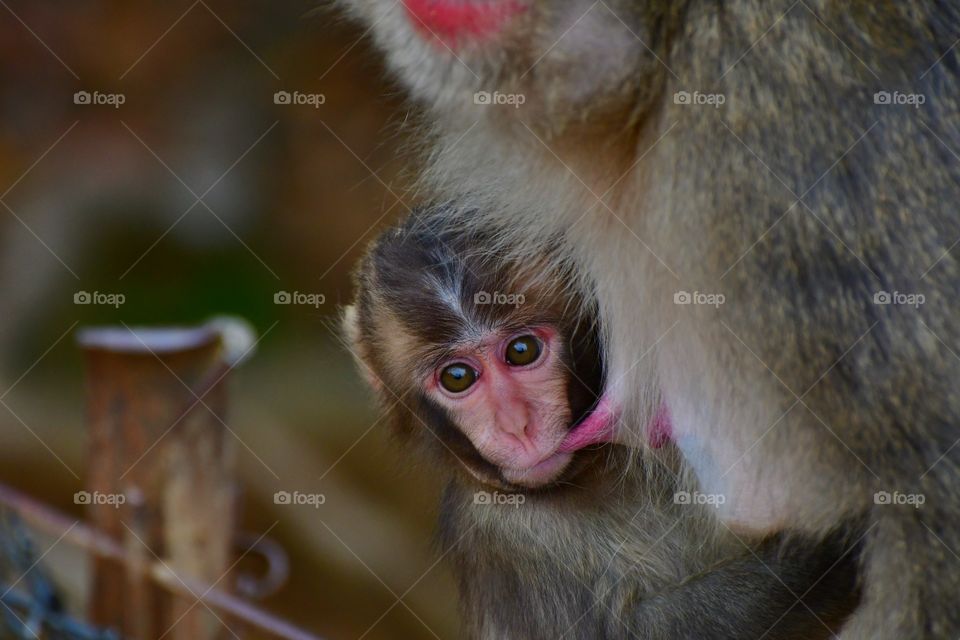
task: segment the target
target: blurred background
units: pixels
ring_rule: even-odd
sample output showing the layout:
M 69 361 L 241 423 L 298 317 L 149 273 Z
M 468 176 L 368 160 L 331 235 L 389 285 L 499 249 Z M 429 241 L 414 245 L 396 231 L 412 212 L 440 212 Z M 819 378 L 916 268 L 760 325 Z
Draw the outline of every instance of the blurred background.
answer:
M 91 324 L 190 325 L 224 312 L 249 319 L 261 339 L 255 356 L 230 375 L 229 427 L 235 434 L 244 531 L 269 534 L 286 548 L 292 561 L 290 580 L 261 606 L 326 638 L 456 638 L 455 589 L 431 545 L 438 482 L 394 448 L 335 330 L 339 306 L 351 298 L 350 269 L 375 233 L 407 211 L 410 165 L 403 153 L 405 106 L 363 33 L 327 6 L 299 0 L 58 1 L 1 0 L 0 11 L 0 480 L 78 518 L 84 513 L 72 498 L 88 474 L 83 360 L 74 340 L 77 329 Z M 64 544 L 45 558 L 67 590 L 82 592 L 83 575 Z M 273 494 L 283 490 L 323 493 L 328 499 L 320 508 L 274 504 Z M 308 303 L 276 304 L 280 292 L 307 294 Z

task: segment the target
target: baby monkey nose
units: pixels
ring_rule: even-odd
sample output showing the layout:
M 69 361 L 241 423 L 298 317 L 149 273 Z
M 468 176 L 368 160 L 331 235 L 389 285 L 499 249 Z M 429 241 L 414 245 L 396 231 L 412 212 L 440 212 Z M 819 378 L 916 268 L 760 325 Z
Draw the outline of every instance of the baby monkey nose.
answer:
M 522 440 L 528 440 L 533 434 L 534 429 L 533 424 L 525 414 L 518 416 L 511 416 L 499 421 L 498 428 L 504 433 Z
M 525 451 L 533 448 L 533 441 L 537 433 L 536 424 L 534 417 L 524 403 L 506 403 L 498 413 L 495 428 L 504 436 L 520 444 Z

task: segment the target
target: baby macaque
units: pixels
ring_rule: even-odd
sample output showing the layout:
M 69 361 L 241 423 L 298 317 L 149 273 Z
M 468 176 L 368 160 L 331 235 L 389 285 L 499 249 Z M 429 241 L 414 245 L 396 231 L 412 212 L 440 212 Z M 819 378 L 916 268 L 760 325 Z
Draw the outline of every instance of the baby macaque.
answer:
M 601 335 L 593 300 L 578 298 L 586 287 L 576 269 L 548 252 L 512 262 L 490 252 L 490 235 L 456 229 L 441 208 L 418 212 L 376 240 L 358 269 L 356 301 L 345 313 L 344 326 L 358 360 L 403 440 L 434 460 L 447 481 L 440 508 L 440 543 L 459 581 L 464 636 L 475 639 L 638 638 L 826 638 L 834 634 L 857 602 L 855 551 L 846 549 L 843 531 L 817 544 L 789 535 L 743 541 L 719 525 L 709 512 L 723 496 L 704 496 L 676 475 L 679 457 L 669 438 L 669 417 L 662 414 L 650 431 L 662 434 L 651 450 L 640 452 L 617 444 L 618 421 L 600 395 L 606 385 Z

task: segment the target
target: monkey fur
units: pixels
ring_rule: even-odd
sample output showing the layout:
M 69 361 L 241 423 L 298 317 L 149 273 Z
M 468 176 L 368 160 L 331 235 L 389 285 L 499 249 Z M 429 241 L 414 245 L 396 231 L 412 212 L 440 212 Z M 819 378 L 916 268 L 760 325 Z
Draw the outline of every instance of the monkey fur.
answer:
M 421 188 L 432 198 L 459 196 L 463 206 L 449 215 L 461 227 L 498 228 L 502 249 L 530 253 L 546 238 L 563 237 L 567 252 L 595 285 L 606 337 L 608 378 L 624 384 L 619 395 L 630 424 L 645 425 L 662 402 L 671 410 L 675 441 L 706 492 L 727 496 L 718 516 L 732 527 L 763 533 L 793 529 L 820 536 L 852 522 L 863 543 L 863 602 L 843 631 L 844 639 L 960 638 L 960 420 L 960 261 L 956 244 L 960 236 L 960 5 L 943 1 L 731 0 L 723 2 L 639 0 L 491 0 L 481 30 L 457 22 L 452 0 L 435 0 L 426 7 L 383 0 L 342 0 L 348 12 L 367 25 L 391 72 L 423 110 L 422 132 L 429 165 Z M 723 305 L 675 304 L 676 296 L 690 292 L 724 296 Z M 473 98 L 477 91 L 519 97 L 510 104 Z
M 602 352 L 591 299 L 574 299 L 583 292 L 568 286 L 560 263 L 532 256 L 513 264 L 488 251 L 489 234 L 455 234 L 445 227 L 445 207 L 415 215 L 377 239 L 357 271 L 357 300 L 345 316 L 345 330 L 400 438 L 439 468 L 446 485 L 439 510 L 440 549 L 459 582 L 464 635 L 472 639 L 637 638 L 827 638 L 836 632 L 856 602 L 856 551 L 841 532 L 821 544 L 796 537 L 740 538 L 713 522 L 706 506 L 676 500 L 685 485 L 677 476 L 677 452 L 670 446 L 641 455 L 614 444 L 580 450 L 563 476 L 548 487 L 531 490 L 511 485 L 470 443 L 450 417 L 419 389 L 418 362 L 486 326 L 552 323 L 568 338 L 569 398 L 574 419 L 590 409 L 602 386 Z M 477 294 L 516 291 L 524 295 L 519 305 L 476 304 Z

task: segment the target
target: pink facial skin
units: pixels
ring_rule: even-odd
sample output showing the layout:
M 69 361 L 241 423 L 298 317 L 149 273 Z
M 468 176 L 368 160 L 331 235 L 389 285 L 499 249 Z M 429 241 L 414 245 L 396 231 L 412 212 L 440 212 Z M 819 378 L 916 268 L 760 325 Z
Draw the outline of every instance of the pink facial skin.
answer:
M 482 40 L 495 35 L 509 19 L 526 9 L 516 0 L 402 0 L 414 27 L 426 38 L 435 37 L 448 46 L 454 47 L 465 39 Z
M 571 457 L 563 453 L 554 460 L 558 444 L 566 435 L 566 426 L 570 420 L 566 397 L 565 370 L 559 356 L 562 350 L 557 332 L 548 326 L 508 336 L 492 334 L 479 344 L 466 346 L 463 353 L 438 366 L 435 375 L 425 383 L 430 396 L 450 411 L 463 432 L 486 459 L 500 467 L 508 481 L 533 486 L 546 482 L 559 473 Z M 520 335 L 534 335 L 541 344 L 541 354 L 537 360 L 525 366 L 510 365 L 505 359 L 506 346 Z M 476 381 L 464 391 L 454 394 L 442 387 L 438 376 L 451 363 L 459 363 L 472 368 L 476 373 Z
M 530 487 L 543 486 L 558 477 L 572 460 L 574 452 L 593 445 L 617 441 L 618 413 L 612 391 L 605 393 L 591 412 L 571 430 L 568 426 L 572 420 L 566 394 L 567 371 L 559 357 L 561 346 L 557 331 L 549 327 L 529 328 L 520 334 L 504 335 L 493 333 L 476 344 L 466 346 L 462 353 L 443 362 L 425 383 L 426 390 L 437 402 L 448 409 L 461 429 L 483 457 L 499 467 L 504 478 L 510 483 Z M 539 358 L 527 365 L 513 365 L 506 361 L 507 345 L 520 336 L 534 336 L 542 346 Z M 451 392 L 440 384 L 441 372 L 452 363 L 471 368 L 477 375 L 472 385 L 460 392 Z M 672 437 L 668 413 L 663 406 L 646 431 L 652 447 L 660 447 Z

